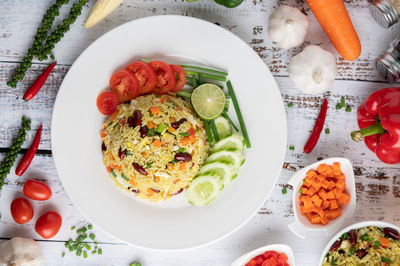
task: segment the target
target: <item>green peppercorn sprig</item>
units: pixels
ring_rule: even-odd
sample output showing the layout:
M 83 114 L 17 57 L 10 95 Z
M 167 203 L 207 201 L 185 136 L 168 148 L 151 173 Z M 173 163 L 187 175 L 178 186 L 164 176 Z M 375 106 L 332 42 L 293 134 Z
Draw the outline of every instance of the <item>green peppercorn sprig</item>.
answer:
M 26 138 L 26 132 L 30 130 L 32 128 L 30 127 L 31 121 L 27 118 L 23 117 L 22 119 L 21 126 L 18 137 L 14 138 L 13 141 L 12 145 L 5 158 L 1 163 L 0 166 L 0 191 L 4 183 L 4 180 L 10 172 L 10 170 L 14 163 L 18 155 L 18 153 L 21 149 L 21 146 L 24 142 Z
M 56 0 L 56 3 L 49 8 L 43 17 L 41 26 L 37 30 L 32 47 L 28 49 L 28 53 L 18 67 L 15 73 L 7 83 L 9 87 L 16 88 L 17 82 L 23 79 L 27 70 L 32 64 L 32 60 L 36 57 L 40 61 L 46 60 L 50 54 L 52 60 L 54 57 L 51 53 L 55 46 L 69 29 L 71 24 L 75 22 L 76 19 L 81 13 L 82 8 L 89 0 L 80 0 L 72 6 L 68 17 L 63 20 L 63 25 L 58 25 L 56 30 L 54 30 L 48 37 L 48 33 L 53 24 L 55 17 L 59 15 L 59 10 L 63 4 L 67 4 L 70 0 Z
M 88 254 L 96 254 L 96 253 L 100 255 L 102 254 L 102 249 L 97 247 L 99 243 L 95 238 L 97 237 L 91 232 L 87 232 L 93 228 L 91 224 L 90 223 L 87 227 L 85 226 L 82 227 L 76 230 L 76 228 L 76 226 L 70 227 L 73 232 L 75 229 L 77 234 L 77 236 L 75 240 L 70 239 L 65 243 L 65 247 L 72 253 L 75 252 L 76 256 L 81 256 L 83 253 L 83 257 L 86 258 L 88 257 Z M 65 256 L 65 251 L 61 254 L 61 258 Z M 96 246 L 92 247 L 92 243 L 86 241 L 90 241 L 91 240 L 92 240 L 94 245 Z M 87 240 L 87 238 L 90 238 L 90 240 Z

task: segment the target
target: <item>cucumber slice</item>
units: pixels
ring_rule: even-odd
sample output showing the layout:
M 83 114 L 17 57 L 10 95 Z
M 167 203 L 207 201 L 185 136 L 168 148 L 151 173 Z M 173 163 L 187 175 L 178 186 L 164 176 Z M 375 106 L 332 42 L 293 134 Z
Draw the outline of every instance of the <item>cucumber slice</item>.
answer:
M 219 177 L 222 185 L 225 185 L 231 181 L 237 173 L 237 171 L 233 165 L 225 163 L 217 162 L 211 162 L 206 164 L 200 168 L 199 175 L 215 175 Z
M 217 142 L 212 149 L 212 153 L 223 150 L 233 151 L 242 152 L 244 147 L 244 138 L 241 136 L 237 134 L 232 134 L 231 136 L 224 138 Z
M 228 120 L 221 116 L 220 116 L 215 119 L 214 120 L 217 130 L 218 134 L 221 139 L 226 137 L 232 135 L 232 128 Z
M 219 192 L 220 184 L 219 179 L 214 176 L 208 175 L 204 175 L 196 178 L 191 182 L 186 192 L 187 197 L 189 202 L 193 205 L 200 206 L 204 206 L 208 204 L 215 199 Z
M 221 150 L 212 154 L 207 158 L 206 163 L 214 162 L 218 162 L 225 163 L 232 165 L 236 170 L 238 170 L 245 160 L 245 158 L 240 152 L 232 151 Z

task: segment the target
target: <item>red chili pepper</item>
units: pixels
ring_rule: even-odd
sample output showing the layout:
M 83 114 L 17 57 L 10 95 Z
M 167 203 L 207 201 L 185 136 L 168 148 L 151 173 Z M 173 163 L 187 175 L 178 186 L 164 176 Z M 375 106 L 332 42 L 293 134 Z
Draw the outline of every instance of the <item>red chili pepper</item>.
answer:
M 32 99 L 39 91 L 47 79 L 49 75 L 57 63 L 58 62 L 55 62 L 50 65 L 47 68 L 35 81 L 26 92 L 23 97 L 25 101 L 28 101 Z
M 310 153 L 314 148 L 318 141 L 321 132 L 324 126 L 324 123 L 326 118 L 327 108 L 328 106 L 327 99 L 325 98 L 321 107 L 320 113 L 319 114 L 312 132 L 310 137 L 304 147 L 304 152 L 306 153 Z
M 38 129 L 34 139 L 31 145 L 28 150 L 23 157 L 20 162 L 15 172 L 17 176 L 21 176 L 26 170 L 29 166 L 38 149 L 38 148 L 40 141 L 42 129 L 42 125 L 40 125 L 39 129 Z

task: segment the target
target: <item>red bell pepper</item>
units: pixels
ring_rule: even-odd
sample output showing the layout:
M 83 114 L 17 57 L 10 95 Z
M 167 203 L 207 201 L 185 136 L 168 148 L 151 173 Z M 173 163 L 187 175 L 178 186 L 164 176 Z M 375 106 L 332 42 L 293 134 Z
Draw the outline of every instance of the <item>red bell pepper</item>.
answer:
M 358 109 L 357 113 L 360 130 L 351 132 L 352 139 L 356 141 L 360 141 L 364 139 L 367 146 L 371 151 L 375 152 L 378 158 L 382 161 L 389 164 L 400 163 L 400 88 L 385 88 L 372 93 L 368 98 Z

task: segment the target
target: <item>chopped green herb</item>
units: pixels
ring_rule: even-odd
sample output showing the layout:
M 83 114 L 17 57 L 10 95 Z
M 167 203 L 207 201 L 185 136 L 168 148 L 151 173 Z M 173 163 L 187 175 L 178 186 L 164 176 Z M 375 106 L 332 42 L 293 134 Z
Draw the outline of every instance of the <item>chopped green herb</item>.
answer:
M 325 134 L 330 134 L 330 129 L 328 128 L 325 129 Z
M 146 168 L 150 168 L 154 162 L 149 162 L 151 163 L 147 163 Z
M 299 191 L 299 194 L 302 194 L 302 189 L 299 189 L 298 193 Z
M 75 230 L 76 228 L 76 226 L 72 226 L 71 229 L 71 230 Z
M 111 126 L 113 122 L 114 121 L 110 121 L 107 125 L 107 127 Z
M 130 150 L 126 150 L 126 154 L 125 152 L 126 155 L 131 155 L 132 154 Z
M 130 266 L 141 266 L 141 263 L 137 262 L 132 262 L 134 263 L 130 263 Z
M 365 233 L 359 238 L 363 241 L 367 241 L 370 240 L 368 235 L 369 234 Z
M 294 106 L 293 102 L 290 102 L 290 104 L 289 102 L 287 106 L 290 108 Z
M 179 162 L 175 159 L 174 159 L 170 162 L 174 165 Z
M 342 108 L 340 103 L 337 103 L 335 107 L 337 111 L 338 110 Z
M 114 177 L 117 177 L 117 175 L 114 170 L 115 169 L 111 169 L 111 172 Z M 85 229 L 85 231 L 86 231 L 86 230 Z
M 331 264 L 332 266 L 336 266 L 337 265 L 337 261 L 336 258 L 332 257 Z
M 89 236 L 90 239 L 94 240 L 95 238 L 95 236 L 92 232 Z
M 102 253 L 102 249 L 98 249 L 98 254 L 101 255 Z
M 93 227 L 92 224 L 89 224 L 88 226 L 88 230 L 92 230 Z
M 355 254 L 355 253 L 357 250 L 355 246 L 352 246 L 348 252 L 350 256 L 351 255 Z
M 83 244 L 84 246 L 87 250 L 91 250 L 91 247 L 86 243 Z
M 381 262 L 390 263 L 391 263 L 391 260 L 389 258 L 381 257 Z
M 98 241 L 94 241 L 94 245 L 95 243 L 96 245 L 100 243 Z M 96 248 L 97 250 L 97 247 Z
M 152 129 L 148 129 L 147 134 L 147 136 L 151 137 L 154 136 L 155 131 L 153 127 Z
M 187 150 L 184 148 L 179 148 L 178 151 L 178 153 L 183 153 Z
M 155 96 L 156 98 L 160 98 L 161 96 L 156 94 Z
M 345 100 L 343 96 L 342 96 L 340 100 L 340 104 L 341 108 L 344 108 L 345 106 Z
M 87 252 L 85 250 L 83 253 L 83 257 L 86 258 L 87 258 Z
M 93 254 L 97 253 L 97 250 L 93 250 L 92 253 Z
M 281 191 L 281 192 L 283 195 L 287 193 L 287 189 L 285 188 L 284 187 Z
M 62 252 L 61 258 L 62 257 L 66 256 L 65 255 L 65 252 Z
M 180 133 L 180 136 L 184 137 L 189 136 L 190 136 L 190 133 L 186 132 L 182 132 L 184 133 Z
M 215 141 L 218 142 L 220 140 L 217 128 L 216 127 L 215 121 L 213 120 L 211 120 L 210 123 L 211 128 Z
M 72 251 L 74 250 L 72 246 L 71 246 L 68 248 L 70 252 L 74 252 Z
M 121 177 L 127 181 L 131 180 L 130 179 L 124 175 L 124 172 L 123 174 L 122 172 Z
M 381 246 L 381 242 L 379 241 L 374 241 L 373 244 L 374 247 L 377 247 Z
M 174 101 L 170 101 L 171 103 L 174 107 L 178 107 L 178 106 Z
M 164 133 L 168 126 L 165 124 L 160 124 L 157 126 L 156 133 L 159 133 L 157 134 L 162 135 Z
M 347 112 L 351 112 L 352 110 L 353 109 L 349 106 L 346 106 L 345 111 Z
M 79 249 L 76 251 L 76 255 L 79 256 L 82 254 L 82 250 Z
M 85 233 L 87 230 L 87 228 L 85 227 L 83 227 L 77 230 L 77 234 Z
M 306 181 L 304 178 L 302 182 L 303 182 L 303 185 Z
M 343 240 L 345 240 L 349 238 L 349 234 L 347 233 L 345 233 L 341 235 L 343 236 L 339 237 Z
M 289 150 L 294 150 L 295 148 L 292 144 L 290 147 L 289 145 Z
M 152 115 L 151 111 L 148 111 L 149 116 L 152 117 L 153 117 L 153 113 Z

